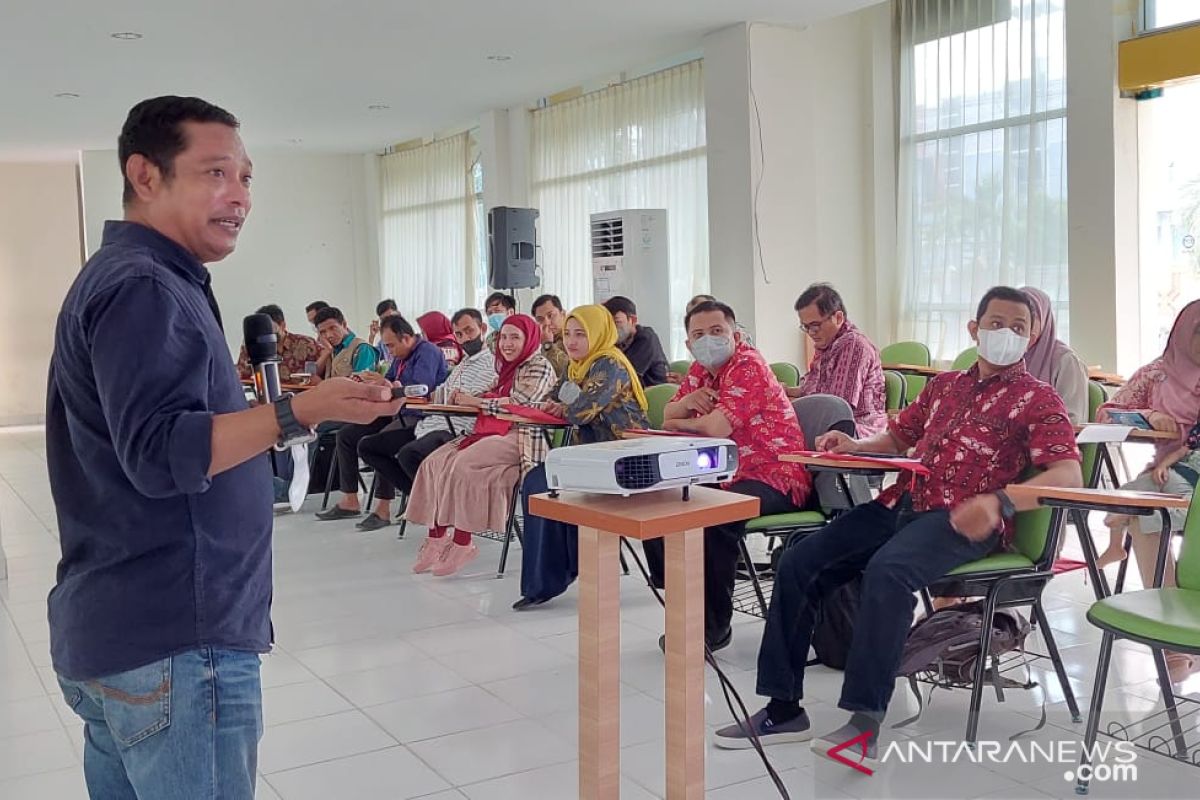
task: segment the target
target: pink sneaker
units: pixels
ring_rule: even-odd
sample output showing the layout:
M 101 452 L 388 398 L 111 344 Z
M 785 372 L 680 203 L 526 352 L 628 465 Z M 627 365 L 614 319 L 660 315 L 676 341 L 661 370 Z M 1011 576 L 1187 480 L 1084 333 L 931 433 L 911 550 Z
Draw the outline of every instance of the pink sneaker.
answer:
M 419 574 L 429 572 L 434 566 L 442 561 L 452 542 L 450 535 L 437 538 L 427 537 L 421 545 L 417 558 L 412 568 L 413 572 Z
M 478 556 L 478 547 L 473 544 L 461 545 L 452 543 L 443 553 L 441 558 L 431 571 L 433 575 L 442 577 L 455 574 Z

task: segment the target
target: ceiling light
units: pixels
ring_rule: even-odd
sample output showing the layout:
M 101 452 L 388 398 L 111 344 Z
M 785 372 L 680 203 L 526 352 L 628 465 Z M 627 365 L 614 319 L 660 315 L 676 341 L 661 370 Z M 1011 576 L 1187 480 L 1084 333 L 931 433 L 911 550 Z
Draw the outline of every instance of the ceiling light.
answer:
M 54 97 L 64 99 L 78 99 L 81 95 L 74 92 L 59 92 L 54 95 Z
M 496 62 L 504 62 L 512 60 L 512 56 L 504 54 L 494 54 L 486 56 L 488 60 Z
M 136 32 L 125 31 L 127 32 L 115 32 L 110 34 L 110 37 L 119 40 L 124 40 L 129 41 L 143 39 L 143 34 Z
M 367 108 L 372 111 L 379 111 L 386 110 L 390 109 L 390 106 L 386 104 L 370 104 Z

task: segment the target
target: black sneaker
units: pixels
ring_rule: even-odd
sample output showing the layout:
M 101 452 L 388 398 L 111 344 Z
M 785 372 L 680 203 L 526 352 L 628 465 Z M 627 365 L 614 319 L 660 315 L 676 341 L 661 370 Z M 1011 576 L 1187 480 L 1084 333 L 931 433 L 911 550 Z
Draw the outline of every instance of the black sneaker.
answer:
M 810 722 L 803 708 L 799 715 L 788 722 L 777 724 L 772 721 L 765 707 L 749 719 L 750 727 L 757 736 L 761 745 L 766 746 L 782 743 L 809 741 L 812 737 Z M 737 722 L 715 731 L 713 742 L 716 747 L 724 749 L 748 749 L 754 746 L 747 730 Z
M 836 755 L 845 760 L 875 769 L 879 764 L 878 755 L 878 735 L 874 734 L 870 736 L 864 749 L 861 742 L 837 750 L 838 747 L 868 732 L 849 722 L 840 728 L 821 737 L 811 739 L 811 748 L 814 754 L 831 760 L 839 761 L 830 751 L 838 750 Z
M 708 640 L 706 636 L 706 644 L 710 652 L 714 653 L 729 646 L 732 639 L 732 627 L 726 629 L 724 635 L 715 640 Z M 658 642 L 660 650 L 665 653 L 665 635 L 661 635 Z
M 383 529 L 391 525 L 390 521 L 384 519 L 373 513 L 369 515 L 364 519 L 355 525 L 356 529 L 362 532 L 371 532 Z

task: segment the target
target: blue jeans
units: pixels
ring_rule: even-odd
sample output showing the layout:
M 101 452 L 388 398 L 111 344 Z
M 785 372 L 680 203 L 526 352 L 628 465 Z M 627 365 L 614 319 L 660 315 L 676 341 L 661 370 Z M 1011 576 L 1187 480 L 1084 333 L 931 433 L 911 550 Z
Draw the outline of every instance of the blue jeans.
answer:
M 254 800 L 258 746 L 262 731 L 260 659 L 257 653 L 199 648 L 125 672 L 95 680 L 75 681 L 58 676 L 65 701 L 85 722 L 84 773 L 92 800 L 217 800 Z
M 874 502 L 859 506 L 787 549 L 779 561 L 758 660 L 757 694 L 774 699 L 796 701 L 803 699 L 803 678 L 815 621 L 814 612 L 818 599 L 861 572 L 863 579 L 852 644 L 848 655 L 839 707 L 848 711 L 883 712 L 888 706 L 916 604 L 915 593 L 958 566 L 988 555 L 998 543 L 996 534 L 976 543 L 952 529 L 948 512 L 902 513 Z

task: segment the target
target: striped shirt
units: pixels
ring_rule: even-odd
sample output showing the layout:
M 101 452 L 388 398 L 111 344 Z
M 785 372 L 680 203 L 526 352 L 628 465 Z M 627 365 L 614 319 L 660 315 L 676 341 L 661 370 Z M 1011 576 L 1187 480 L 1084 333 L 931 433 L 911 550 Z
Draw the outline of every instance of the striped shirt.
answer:
M 459 390 L 478 396 L 489 390 L 495 383 L 497 376 L 495 368 L 495 355 L 486 348 L 482 348 L 478 353 L 465 359 L 452 370 L 448 378 L 438 389 L 434 397 L 436 402 L 445 403 L 453 392 Z M 445 417 L 439 414 L 433 414 L 423 417 L 416 427 L 415 432 L 418 438 L 434 431 L 449 431 L 450 427 Z M 454 432 L 466 434 L 473 432 L 475 419 L 465 418 L 454 420 Z
M 536 353 L 518 368 L 509 397 L 513 404 L 535 406 L 549 399 L 558 381 L 557 375 L 551 363 L 540 353 Z M 540 427 L 523 425 L 518 427 L 522 475 L 545 460 L 548 450 L 548 445 Z M 487 401 L 486 412 L 495 414 L 503 411 L 503 406 L 494 398 Z

